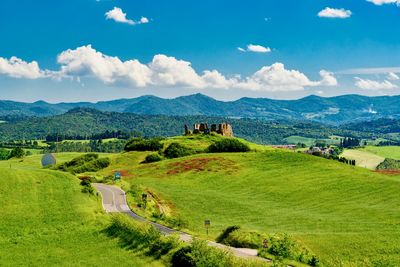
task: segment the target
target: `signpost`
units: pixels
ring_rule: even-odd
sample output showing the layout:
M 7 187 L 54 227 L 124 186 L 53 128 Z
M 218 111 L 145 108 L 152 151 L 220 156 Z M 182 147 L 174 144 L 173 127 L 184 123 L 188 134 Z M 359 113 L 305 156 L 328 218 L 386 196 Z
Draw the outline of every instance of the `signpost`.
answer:
M 211 225 L 211 221 L 209 220 L 205 220 L 204 223 L 206 229 L 207 237 L 208 235 L 208 229 L 209 229 Z
M 121 173 L 119 172 L 115 172 L 114 177 L 114 181 L 121 180 Z
M 268 248 L 268 241 L 269 240 L 265 239 L 263 241 L 263 247 L 264 249 Z

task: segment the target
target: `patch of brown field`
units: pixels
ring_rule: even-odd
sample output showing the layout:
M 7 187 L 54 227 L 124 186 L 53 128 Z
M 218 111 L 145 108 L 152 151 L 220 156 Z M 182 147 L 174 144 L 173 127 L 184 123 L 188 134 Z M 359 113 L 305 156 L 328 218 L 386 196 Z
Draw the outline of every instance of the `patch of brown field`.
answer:
M 400 170 L 376 170 L 373 172 L 389 175 L 400 175 Z
M 197 172 L 209 171 L 213 171 L 217 172 L 221 170 L 225 170 L 228 171 L 233 169 L 237 169 L 234 161 L 226 159 L 219 157 L 212 157 L 210 158 L 195 158 L 173 163 L 168 164 L 169 170 L 167 171 L 167 175 L 173 175 L 192 171 Z

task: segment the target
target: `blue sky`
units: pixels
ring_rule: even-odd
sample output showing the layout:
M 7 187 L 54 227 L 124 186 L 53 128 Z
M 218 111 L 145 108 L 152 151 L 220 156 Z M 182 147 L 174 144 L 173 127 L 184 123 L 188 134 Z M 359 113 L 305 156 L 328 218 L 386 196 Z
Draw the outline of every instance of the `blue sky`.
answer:
M 222 0 L 184 1 L 148 0 L 144 1 L 128 0 L 43 0 L 39 1 L 23 0 L 1 0 L 0 8 L 0 99 L 35 101 L 41 99 L 52 102 L 69 101 L 93 101 L 152 94 L 164 97 L 172 97 L 200 92 L 221 99 L 235 99 L 246 96 L 291 99 L 313 94 L 329 96 L 353 93 L 368 95 L 387 95 L 400 94 L 400 0 L 354 0 L 330 1 L 300 0 L 232 1 Z

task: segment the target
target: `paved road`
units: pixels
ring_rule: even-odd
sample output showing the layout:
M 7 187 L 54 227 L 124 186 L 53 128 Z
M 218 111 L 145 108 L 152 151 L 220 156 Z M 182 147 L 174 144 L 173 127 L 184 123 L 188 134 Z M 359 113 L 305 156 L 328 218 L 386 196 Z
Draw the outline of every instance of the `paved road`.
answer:
M 104 208 L 106 212 L 111 213 L 117 212 L 126 214 L 136 220 L 149 223 L 159 230 L 161 233 L 166 235 L 175 233 L 179 234 L 181 240 L 185 242 L 191 242 L 193 238 L 191 235 L 169 228 L 160 224 L 149 221 L 142 217 L 131 211 L 127 204 L 126 200 L 126 196 L 124 191 L 117 187 L 103 184 L 93 183 L 94 187 L 101 193 L 103 199 L 102 203 Z M 255 258 L 264 261 L 269 261 L 259 257 L 257 257 L 257 250 L 253 249 L 235 248 L 223 245 L 215 242 L 207 241 L 210 246 L 217 247 L 221 249 L 229 250 L 235 255 L 239 257 L 246 258 Z

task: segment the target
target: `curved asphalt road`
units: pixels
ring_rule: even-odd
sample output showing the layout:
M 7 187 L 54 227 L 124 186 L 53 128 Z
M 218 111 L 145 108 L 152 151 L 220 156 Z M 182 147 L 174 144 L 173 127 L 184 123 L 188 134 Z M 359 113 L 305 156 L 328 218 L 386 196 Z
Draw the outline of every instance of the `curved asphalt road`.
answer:
M 149 223 L 151 224 L 163 234 L 166 235 L 175 233 L 179 234 L 181 240 L 185 242 L 192 242 L 192 236 L 187 234 L 167 227 L 160 224 L 149 221 L 142 217 L 131 211 L 126 201 L 126 196 L 124 191 L 117 187 L 103 184 L 94 183 L 93 186 L 101 193 L 103 201 L 102 200 L 104 210 L 109 213 L 119 212 L 120 213 L 124 213 L 136 220 Z M 211 246 L 230 251 L 235 255 L 239 257 L 246 258 L 251 258 L 258 259 L 264 261 L 270 261 L 263 258 L 257 257 L 257 250 L 253 249 L 235 248 L 223 245 L 215 242 L 207 241 L 210 246 Z

